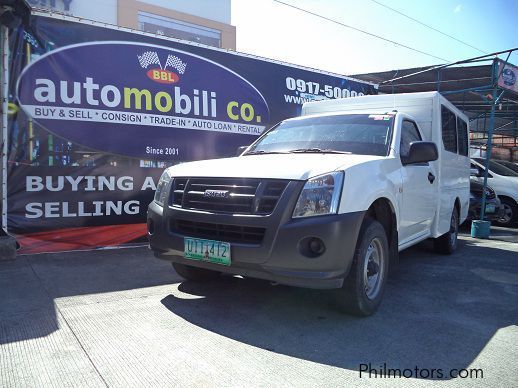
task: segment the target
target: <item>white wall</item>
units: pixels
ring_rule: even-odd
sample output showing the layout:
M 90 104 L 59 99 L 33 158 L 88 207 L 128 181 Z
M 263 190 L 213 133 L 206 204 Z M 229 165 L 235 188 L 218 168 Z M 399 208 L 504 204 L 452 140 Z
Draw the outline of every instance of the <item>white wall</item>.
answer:
M 138 0 L 142 2 L 161 7 L 170 9 L 189 14 L 224 23 L 229 24 L 231 23 L 231 0 Z
M 26 0 L 32 7 L 51 10 L 110 24 L 117 24 L 117 0 Z M 231 24 L 231 0 L 139 0 L 141 2 L 197 16 L 227 24 Z
M 117 24 L 117 0 L 27 0 L 30 5 L 34 8 L 47 9 L 47 10 L 59 12 L 97 21 L 112 24 Z
M 74 0 L 71 4 L 71 9 L 73 15 L 111 24 L 117 24 L 117 0 Z

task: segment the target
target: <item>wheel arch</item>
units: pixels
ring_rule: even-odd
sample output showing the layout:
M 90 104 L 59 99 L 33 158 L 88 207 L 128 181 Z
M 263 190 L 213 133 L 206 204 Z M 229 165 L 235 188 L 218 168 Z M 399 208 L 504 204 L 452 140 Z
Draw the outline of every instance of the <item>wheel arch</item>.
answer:
M 504 194 L 504 195 L 497 194 L 497 195 L 500 200 L 504 199 L 512 201 L 515 205 L 518 205 L 518 202 L 512 197 Z
M 379 197 L 371 204 L 366 212 L 365 217 L 377 220 L 384 227 L 389 245 L 390 264 L 389 265 L 390 268 L 395 268 L 399 262 L 398 245 L 399 241 L 398 234 L 398 225 L 396 211 L 392 202 L 386 197 Z
M 461 212 L 461 203 L 459 197 L 456 197 L 455 201 L 454 202 L 454 208 L 458 209 L 457 210 L 458 215 L 460 216 Z

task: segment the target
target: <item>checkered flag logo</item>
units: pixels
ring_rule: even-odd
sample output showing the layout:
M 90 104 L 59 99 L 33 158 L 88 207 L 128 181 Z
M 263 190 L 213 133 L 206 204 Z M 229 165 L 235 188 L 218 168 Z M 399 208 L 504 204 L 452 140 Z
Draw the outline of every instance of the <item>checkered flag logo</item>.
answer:
M 142 68 L 146 68 L 150 65 L 153 64 L 157 64 L 162 70 L 162 68 L 157 52 L 148 51 L 146 52 L 145 52 L 141 55 L 137 55 L 138 57 L 139 62 Z
M 184 74 L 187 64 L 187 63 L 182 62 L 179 58 L 173 55 L 168 55 L 164 69 L 165 69 L 169 66 L 177 70 L 180 74 Z

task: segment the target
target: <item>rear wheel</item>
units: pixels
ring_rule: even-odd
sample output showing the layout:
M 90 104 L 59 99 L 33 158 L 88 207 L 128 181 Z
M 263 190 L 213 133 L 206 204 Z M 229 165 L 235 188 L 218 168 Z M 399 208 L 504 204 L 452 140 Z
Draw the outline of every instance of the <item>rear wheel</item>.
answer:
M 455 206 L 452 212 L 450 223 L 450 227 L 448 232 L 439 237 L 434 240 L 434 249 L 437 253 L 446 254 L 452 254 L 456 250 L 457 246 L 459 226 L 459 213 L 457 207 Z
M 377 309 L 381 301 L 385 286 L 388 272 L 389 260 L 389 255 L 388 242 L 384 228 L 378 221 L 371 219 L 366 219 L 362 226 L 351 268 L 349 274 L 344 281 L 344 286 L 338 292 L 340 306 L 347 312 L 354 315 L 363 316 L 368 316 L 374 313 Z
M 513 225 L 518 219 L 518 206 L 511 199 L 505 198 L 501 198 L 501 205 L 503 208 L 503 215 L 495 222 L 500 226 L 509 227 Z
M 200 282 L 209 281 L 218 278 L 220 275 L 220 273 L 215 271 L 199 268 L 178 263 L 173 262 L 172 265 L 176 272 L 182 277 L 187 280 L 195 282 Z

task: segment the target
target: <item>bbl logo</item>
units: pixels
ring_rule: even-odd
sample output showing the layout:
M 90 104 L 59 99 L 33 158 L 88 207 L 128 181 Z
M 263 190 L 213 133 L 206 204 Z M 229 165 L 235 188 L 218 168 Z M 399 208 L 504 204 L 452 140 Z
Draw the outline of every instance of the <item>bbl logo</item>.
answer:
M 140 64 L 142 68 L 146 69 L 151 65 L 158 65 L 160 68 L 152 68 L 147 71 L 147 76 L 152 80 L 159 83 L 170 84 L 178 82 L 180 78 L 178 74 L 165 68 L 169 67 L 176 70 L 180 74 L 184 74 L 187 64 L 181 61 L 181 59 L 173 55 L 169 54 L 163 68 L 162 66 L 157 52 L 151 51 L 147 51 L 141 55 L 137 55 Z

